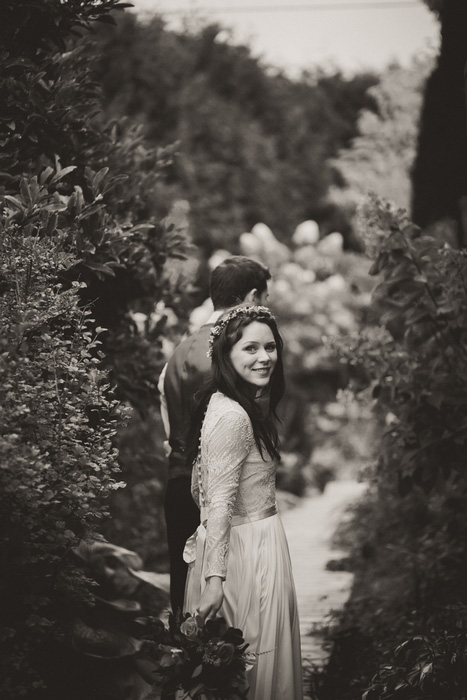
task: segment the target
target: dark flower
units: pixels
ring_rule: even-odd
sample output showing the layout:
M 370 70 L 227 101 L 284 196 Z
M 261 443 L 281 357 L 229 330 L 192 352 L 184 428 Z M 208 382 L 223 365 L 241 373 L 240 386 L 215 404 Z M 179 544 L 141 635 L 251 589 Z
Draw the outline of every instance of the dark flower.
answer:
M 229 665 L 234 657 L 235 649 L 234 645 L 229 643 L 222 642 L 217 645 L 217 654 L 220 661 L 221 665 Z
M 187 637 L 191 639 L 195 638 L 198 635 L 199 629 L 196 619 L 190 616 L 186 618 L 186 620 L 181 623 L 180 627 L 180 631 Z

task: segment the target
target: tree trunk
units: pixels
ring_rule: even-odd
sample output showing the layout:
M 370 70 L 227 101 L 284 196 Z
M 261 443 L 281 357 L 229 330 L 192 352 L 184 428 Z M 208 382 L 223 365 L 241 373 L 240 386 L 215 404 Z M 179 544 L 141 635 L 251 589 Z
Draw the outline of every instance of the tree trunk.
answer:
M 467 152 L 466 109 L 463 72 L 467 59 L 467 0 L 444 0 L 439 14 L 441 23 L 441 47 L 437 65 L 427 82 L 421 120 L 417 155 L 412 174 L 413 189 L 412 202 L 412 218 L 418 225 L 425 227 L 440 221 L 451 220 L 455 225 L 459 246 L 466 246 L 467 242 L 466 214 L 467 176 Z

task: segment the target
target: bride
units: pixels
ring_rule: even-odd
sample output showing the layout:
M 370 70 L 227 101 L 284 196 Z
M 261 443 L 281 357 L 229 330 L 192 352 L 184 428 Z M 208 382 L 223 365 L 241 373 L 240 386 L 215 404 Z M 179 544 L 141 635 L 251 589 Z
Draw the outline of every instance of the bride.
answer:
M 256 665 L 248 672 L 249 700 L 302 700 L 302 677 L 299 627 L 295 591 L 287 542 L 275 501 L 275 474 L 279 457 L 275 410 L 284 390 L 282 343 L 274 317 L 265 306 L 238 306 L 220 319 L 211 331 L 209 353 L 212 357 L 212 379 L 199 400 L 193 423 L 193 442 L 191 455 L 194 459 L 192 493 L 201 510 L 201 526 L 187 544 L 185 555 L 189 568 L 184 604 L 184 611 L 197 612 L 205 618 L 223 616 L 228 624 L 242 630 L 245 640 L 256 657 Z

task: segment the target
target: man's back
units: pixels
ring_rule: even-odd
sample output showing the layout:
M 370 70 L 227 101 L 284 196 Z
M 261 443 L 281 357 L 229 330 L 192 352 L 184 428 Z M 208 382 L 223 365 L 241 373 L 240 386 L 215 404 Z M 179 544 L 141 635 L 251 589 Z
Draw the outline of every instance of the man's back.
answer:
M 209 374 L 211 360 L 207 357 L 208 343 L 212 323 L 205 325 L 177 346 L 166 367 L 163 383 L 163 391 L 169 426 L 169 444 L 171 448 L 165 502 L 165 512 L 170 562 L 171 582 L 171 605 L 174 612 L 182 608 L 187 568 L 182 556 L 186 540 L 195 531 L 199 524 L 199 511 L 191 495 L 191 466 L 185 457 L 190 426 L 190 414 L 194 396 Z
M 167 365 L 164 383 L 164 390 L 170 427 L 169 443 L 171 448 L 169 459 L 169 479 L 181 475 L 191 475 L 191 465 L 187 465 L 185 456 L 190 424 L 190 414 L 194 396 L 203 385 L 209 374 L 211 362 L 207 356 L 208 340 L 212 324 L 206 324 L 188 338 L 181 342 L 175 350 Z

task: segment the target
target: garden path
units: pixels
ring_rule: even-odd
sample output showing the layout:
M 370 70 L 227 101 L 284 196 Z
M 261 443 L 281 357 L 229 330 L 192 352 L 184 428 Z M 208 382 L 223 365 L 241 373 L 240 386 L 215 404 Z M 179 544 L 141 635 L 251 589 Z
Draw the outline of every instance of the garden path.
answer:
M 345 554 L 332 547 L 332 538 L 338 525 L 345 520 L 348 506 L 356 502 L 367 486 L 352 480 L 340 480 L 328 483 L 323 494 L 311 493 L 299 499 L 284 492 L 278 492 L 279 509 L 287 536 L 292 563 L 299 610 L 304 676 L 306 686 L 307 671 L 315 667 L 321 667 L 326 663 L 330 650 L 326 647 L 325 638 L 322 630 L 329 625 L 333 611 L 340 611 L 348 599 L 354 575 L 345 571 L 331 571 L 326 569 L 327 562 L 333 559 L 338 559 Z M 169 581 L 169 574 L 155 574 L 158 578 L 158 586 L 168 591 Z M 167 610 L 164 610 L 161 619 L 166 622 Z
M 299 610 L 303 661 L 306 682 L 306 670 L 316 666 L 321 667 L 325 664 L 329 654 L 322 631 L 330 623 L 332 612 L 341 610 L 348 599 L 354 575 L 345 571 L 330 571 L 325 568 L 329 560 L 342 558 L 343 553 L 333 548 L 332 537 L 337 527 L 346 517 L 346 509 L 362 495 L 366 485 L 355 481 L 340 480 L 328 483 L 323 494 L 311 494 L 297 501 L 295 507 L 287 508 L 287 503 L 281 509 L 281 498 L 279 502 L 282 519 L 288 540 L 294 575 Z

